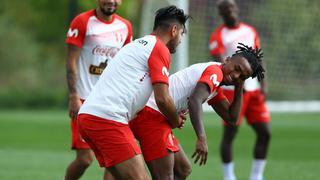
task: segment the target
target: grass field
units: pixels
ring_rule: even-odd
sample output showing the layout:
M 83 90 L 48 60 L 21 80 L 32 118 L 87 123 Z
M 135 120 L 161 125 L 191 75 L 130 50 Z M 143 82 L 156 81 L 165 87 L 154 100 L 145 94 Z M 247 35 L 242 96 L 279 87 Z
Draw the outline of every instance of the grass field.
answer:
M 70 139 L 69 122 L 66 111 L 53 110 L 43 111 L 25 111 L 21 110 L 13 111 L 8 111 L 2 110 L 0 113 L 0 180 L 15 180 L 19 179 L 30 180 L 49 180 L 63 179 L 64 172 L 67 165 L 74 157 L 73 152 L 69 149 Z M 304 113 L 296 114 L 272 114 L 272 130 L 273 134 L 265 175 L 268 180 L 313 180 L 320 179 L 320 113 Z M 218 154 L 218 146 L 221 135 L 221 125 L 218 117 L 214 114 L 205 114 L 205 120 L 206 130 L 208 135 L 209 147 L 209 158 L 206 166 L 199 167 L 193 164 L 193 171 L 189 179 L 205 180 L 214 179 L 221 180 L 222 176 L 220 160 Z M 238 180 L 247 180 L 250 172 L 252 157 L 252 148 L 254 140 L 254 135 L 252 130 L 244 123 L 241 128 L 234 146 L 236 173 Z M 175 131 L 175 134 L 179 139 L 189 157 L 193 153 L 195 142 L 195 137 L 189 122 L 184 129 Z M 87 180 L 98 180 L 102 179 L 102 171 L 95 162 L 87 171 L 82 179 Z

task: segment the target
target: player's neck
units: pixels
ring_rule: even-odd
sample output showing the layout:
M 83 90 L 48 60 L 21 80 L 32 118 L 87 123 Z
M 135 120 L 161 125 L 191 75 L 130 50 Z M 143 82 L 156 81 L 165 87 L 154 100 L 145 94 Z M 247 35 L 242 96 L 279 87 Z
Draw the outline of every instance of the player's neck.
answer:
M 237 21 L 233 24 L 225 24 L 226 27 L 230 29 L 235 29 L 239 28 L 240 24 L 241 24 L 239 20 Z
M 159 30 L 156 30 L 152 32 L 151 35 L 155 35 L 156 36 L 165 44 L 167 44 L 170 40 L 171 39 L 167 36 L 167 32 L 163 32 Z

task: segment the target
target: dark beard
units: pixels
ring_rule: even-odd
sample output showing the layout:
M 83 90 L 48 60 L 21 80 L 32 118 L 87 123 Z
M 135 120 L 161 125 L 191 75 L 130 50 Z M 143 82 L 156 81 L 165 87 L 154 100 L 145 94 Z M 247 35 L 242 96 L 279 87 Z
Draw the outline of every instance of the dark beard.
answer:
M 104 15 L 109 16 L 110 16 L 116 12 L 116 8 L 114 11 L 107 11 L 102 8 L 101 7 L 101 11 Z

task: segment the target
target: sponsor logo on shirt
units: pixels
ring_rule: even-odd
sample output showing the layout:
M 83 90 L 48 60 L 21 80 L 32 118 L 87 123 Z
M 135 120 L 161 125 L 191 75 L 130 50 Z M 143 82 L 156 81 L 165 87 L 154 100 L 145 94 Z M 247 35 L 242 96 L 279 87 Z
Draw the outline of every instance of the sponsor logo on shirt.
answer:
M 98 45 L 96 45 L 92 50 L 92 54 L 95 55 L 110 57 L 114 57 L 115 55 L 119 50 L 119 48 L 111 47 L 105 47 Z
M 163 67 L 162 70 L 162 74 L 168 77 L 169 75 L 169 73 L 166 67 Z
M 70 27 L 67 34 L 68 37 L 75 37 L 75 39 L 78 35 L 78 29 L 73 29 L 73 31 Z
M 106 60 L 105 61 L 105 62 L 100 63 L 100 64 L 99 66 L 93 65 L 91 64 L 89 67 L 89 73 L 92 74 L 97 75 L 101 75 L 103 71 L 107 66 L 108 59 Z

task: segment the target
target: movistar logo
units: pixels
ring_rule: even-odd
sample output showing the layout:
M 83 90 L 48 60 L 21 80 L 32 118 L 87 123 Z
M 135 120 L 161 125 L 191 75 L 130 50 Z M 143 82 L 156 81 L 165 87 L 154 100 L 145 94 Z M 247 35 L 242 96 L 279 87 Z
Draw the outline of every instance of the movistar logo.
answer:
M 73 31 L 70 27 L 67 34 L 68 37 L 77 37 L 78 35 L 78 29 L 73 29 Z
M 221 82 L 217 81 L 217 76 L 218 75 L 214 74 L 210 76 L 210 79 L 216 87 L 218 87 L 220 83 Z
M 168 76 L 169 76 L 169 73 L 166 67 L 163 67 L 162 70 L 162 74 Z

